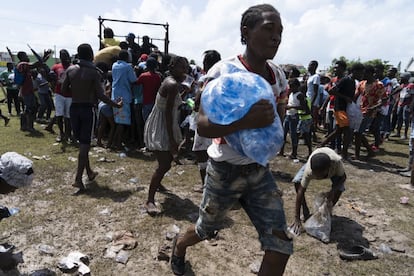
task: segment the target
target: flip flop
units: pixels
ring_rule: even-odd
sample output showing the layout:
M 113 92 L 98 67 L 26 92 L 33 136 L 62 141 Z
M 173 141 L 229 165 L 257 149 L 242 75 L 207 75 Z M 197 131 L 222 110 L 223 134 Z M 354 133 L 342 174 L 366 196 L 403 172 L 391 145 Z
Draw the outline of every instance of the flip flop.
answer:
M 357 245 L 348 249 L 344 249 L 340 250 L 339 255 L 341 259 L 350 261 L 355 260 L 371 260 L 379 258 L 369 249 L 361 245 Z
M 184 275 L 185 273 L 185 256 L 181 257 L 179 257 L 175 255 L 176 245 L 179 235 L 178 232 L 174 237 L 172 246 L 171 263 L 170 261 L 171 268 L 175 276 L 176 275 Z

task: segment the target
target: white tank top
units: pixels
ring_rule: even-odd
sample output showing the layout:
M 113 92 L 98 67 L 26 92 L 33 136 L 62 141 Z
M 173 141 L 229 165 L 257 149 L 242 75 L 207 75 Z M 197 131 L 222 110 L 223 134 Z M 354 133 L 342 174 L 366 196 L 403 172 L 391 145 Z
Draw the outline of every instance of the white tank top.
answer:
M 299 107 L 300 106 L 300 102 L 298 98 L 297 99 L 298 95 L 302 92 L 299 91 L 298 92 L 292 93 L 290 93 L 288 100 L 288 106 L 295 106 Z M 287 109 L 286 114 L 287 115 L 293 115 L 297 114 L 297 111 L 299 111 L 295 108 L 294 108 Z

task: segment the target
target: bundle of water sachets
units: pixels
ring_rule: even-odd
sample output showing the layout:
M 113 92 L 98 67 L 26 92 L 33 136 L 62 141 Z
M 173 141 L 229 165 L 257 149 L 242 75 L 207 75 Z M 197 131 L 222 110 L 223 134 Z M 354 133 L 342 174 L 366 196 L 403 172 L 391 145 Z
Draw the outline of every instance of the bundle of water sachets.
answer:
M 247 114 L 251 107 L 257 102 L 262 99 L 268 100 L 273 105 L 276 117 L 273 123 L 267 127 L 263 128 L 241 130 L 224 137 L 228 144 L 239 153 L 252 159 L 262 165 L 266 165 L 279 151 L 283 143 L 283 130 L 281 122 L 277 112 L 275 98 L 270 84 L 263 78 L 257 74 L 239 70 L 235 67 L 229 67 L 226 73 L 221 75 L 207 84 L 201 96 L 201 104 L 205 113 L 211 122 L 222 125 L 228 125 L 240 119 Z

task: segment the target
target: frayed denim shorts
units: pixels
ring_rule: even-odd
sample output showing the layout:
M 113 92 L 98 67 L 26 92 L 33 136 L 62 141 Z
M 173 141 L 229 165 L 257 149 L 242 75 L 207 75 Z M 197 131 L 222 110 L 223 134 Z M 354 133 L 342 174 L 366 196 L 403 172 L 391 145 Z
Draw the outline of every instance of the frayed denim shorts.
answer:
M 235 204 L 239 203 L 247 214 L 258 232 L 262 250 L 276 251 L 290 256 L 293 252 L 293 244 L 292 240 L 283 240 L 272 233 L 275 231 L 286 232 L 287 227 L 281 192 L 277 186 L 268 167 L 264 167 L 256 163 L 245 165 L 234 165 L 227 162 L 217 162 L 210 159 L 208 163 L 205 187 L 201 204 L 199 210 L 199 217 L 196 224 L 196 233 L 202 239 L 207 239 L 212 238 L 218 233 L 216 232 L 224 227 L 224 221 L 228 212 Z

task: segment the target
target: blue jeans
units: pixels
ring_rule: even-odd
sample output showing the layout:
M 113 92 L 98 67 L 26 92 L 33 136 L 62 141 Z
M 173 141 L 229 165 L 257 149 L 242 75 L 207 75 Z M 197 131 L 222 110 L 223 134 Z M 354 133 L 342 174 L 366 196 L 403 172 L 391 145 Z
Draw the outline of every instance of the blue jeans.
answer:
M 50 115 L 52 110 L 53 104 L 52 100 L 49 94 L 43 94 L 39 93 L 40 105 L 39 111 L 38 114 L 38 118 L 43 118 L 44 113 L 46 112 L 46 119 L 50 119 Z
M 361 122 L 360 127 L 358 131 L 359 133 L 363 133 L 370 127 L 372 122 L 373 122 L 373 118 L 371 117 L 365 117 L 367 116 L 363 117 L 362 121 Z
M 277 186 L 268 167 L 264 167 L 256 163 L 245 165 L 235 165 L 225 162 L 218 162 L 210 160 L 207 166 L 206 182 L 202 200 L 199 210 L 199 217 L 195 227 L 197 235 L 202 239 L 211 238 L 215 236 L 218 230 L 223 228 L 225 219 L 228 212 L 235 203 L 239 202 L 249 217 L 256 229 L 258 233 L 261 244 L 262 250 L 276 251 L 285 254 L 289 255 L 293 253 L 293 245 L 292 240 L 283 240 L 274 235 L 272 231 L 286 231 L 287 228 L 281 192 Z
M 284 141 L 286 141 L 286 140 L 287 133 L 289 133 L 291 138 L 292 144 L 292 146 L 297 146 L 298 144 L 297 125 L 298 127 L 299 118 L 298 114 L 294 114 L 296 115 L 286 115 L 284 119 L 283 125 L 284 129 Z
M 410 117 L 410 113 L 409 106 L 407 105 L 405 106 L 398 106 L 397 113 L 397 129 L 398 133 L 401 129 L 404 122 L 404 124 L 406 129 L 408 130 L 409 126 Z

